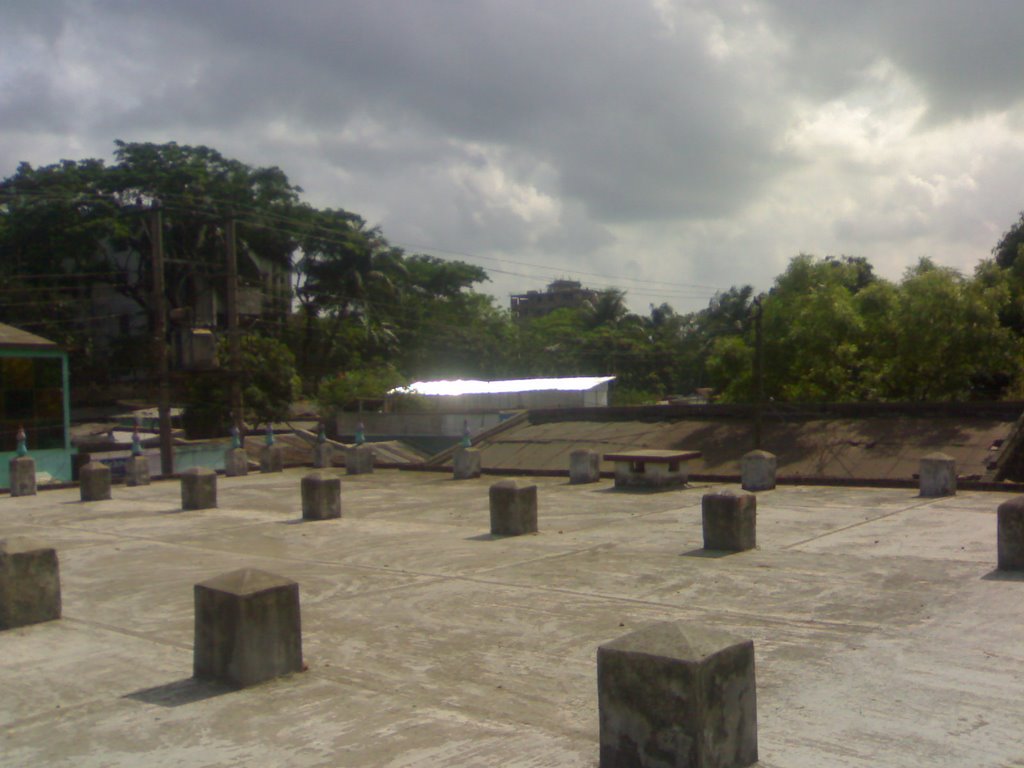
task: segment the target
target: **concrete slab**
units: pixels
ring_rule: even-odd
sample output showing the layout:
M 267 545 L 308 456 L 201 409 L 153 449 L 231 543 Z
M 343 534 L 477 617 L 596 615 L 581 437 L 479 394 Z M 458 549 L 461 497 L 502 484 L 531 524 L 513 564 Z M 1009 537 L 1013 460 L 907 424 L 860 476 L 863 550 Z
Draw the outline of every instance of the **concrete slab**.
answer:
M 536 536 L 506 538 L 487 535 L 489 477 L 456 482 L 447 473 L 380 471 L 345 481 L 346 518 L 303 524 L 298 486 L 306 467 L 277 474 L 219 479 L 219 509 L 181 513 L 176 480 L 121 490 L 111 502 L 82 504 L 74 488 L 15 498 L 0 495 L 0 536 L 46 537 L 60 554 L 64 619 L 0 634 L 0 763 L 14 765 L 134 765 L 453 766 L 595 766 L 599 752 L 595 654 L 598 645 L 656 622 L 682 620 L 754 639 L 757 659 L 760 766 L 1007 766 L 1023 761 L 1018 725 L 1024 717 L 1024 656 L 1016 652 L 1024 625 L 1024 579 L 997 573 L 995 510 L 1010 494 L 961 492 L 955 497 L 921 500 L 915 490 L 784 486 L 758 494 L 758 549 L 729 555 L 701 553 L 700 496 L 728 486 L 703 483 L 657 495 L 614 492 L 610 481 L 572 487 L 566 478 L 532 478 L 544 499 L 544 525 Z M 192 681 L 192 584 L 243 566 L 281 574 L 301 584 L 305 672 L 239 692 Z

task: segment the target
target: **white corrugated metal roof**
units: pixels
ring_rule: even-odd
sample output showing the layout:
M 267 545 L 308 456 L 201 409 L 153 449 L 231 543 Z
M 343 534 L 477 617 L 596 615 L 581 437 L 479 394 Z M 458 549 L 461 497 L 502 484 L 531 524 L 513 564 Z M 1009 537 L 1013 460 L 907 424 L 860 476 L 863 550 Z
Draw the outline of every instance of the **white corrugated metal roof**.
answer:
M 602 377 L 575 377 L 524 379 L 496 381 L 464 380 L 447 380 L 414 382 L 407 387 L 402 387 L 391 390 L 388 394 L 413 394 L 426 396 L 507 393 L 557 390 L 562 391 L 585 391 L 612 380 L 614 376 Z

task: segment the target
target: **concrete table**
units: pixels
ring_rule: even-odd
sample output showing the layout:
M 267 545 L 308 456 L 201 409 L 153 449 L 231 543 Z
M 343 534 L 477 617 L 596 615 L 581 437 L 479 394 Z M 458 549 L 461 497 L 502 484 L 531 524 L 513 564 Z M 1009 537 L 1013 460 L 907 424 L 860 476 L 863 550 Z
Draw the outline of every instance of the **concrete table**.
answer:
M 689 450 L 674 450 L 641 449 L 632 451 L 604 454 L 604 460 L 615 463 L 615 488 L 667 489 L 685 485 L 688 478 L 687 461 L 702 457 L 701 452 Z

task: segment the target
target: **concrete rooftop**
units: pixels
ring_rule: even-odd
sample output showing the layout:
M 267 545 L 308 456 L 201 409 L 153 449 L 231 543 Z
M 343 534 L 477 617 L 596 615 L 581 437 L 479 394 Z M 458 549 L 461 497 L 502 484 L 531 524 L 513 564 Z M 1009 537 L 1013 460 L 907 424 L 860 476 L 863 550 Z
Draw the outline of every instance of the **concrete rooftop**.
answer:
M 571 487 L 564 478 L 538 478 L 540 534 L 496 539 L 488 534 L 488 488 L 496 477 L 454 482 L 448 474 L 389 470 L 342 479 L 343 517 L 334 521 L 300 522 L 299 482 L 306 468 L 219 480 L 220 509 L 182 513 L 176 480 L 135 488 L 114 486 L 112 501 L 81 503 L 76 489 L 49 490 L 34 497 L 0 497 L 0 538 L 27 534 L 59 549 L 65 618 L 0 634 L 0 764 L 21 766 L 521 766 L 597 766 L 598 742 L 595 657 L 597 645 L 654 622 L 681 619 L 755 640 L 761 766 L 793 768 L 831 766 L 1024 766 L 1024 582 L 995 573 L 995 509 L 1009 494 L 967 492 L 945 499 L 921 499 L 912 490 L 790 486 L 758 495 L 758 550 L 725 557 L 701 551 L 700 501 L 709 484 L 657 494 L 616 492 L 609 482 Z M 300 582 L 306 672 L 238 691 L 192 681 L 193 584 L 246 565 L 280 574 Z

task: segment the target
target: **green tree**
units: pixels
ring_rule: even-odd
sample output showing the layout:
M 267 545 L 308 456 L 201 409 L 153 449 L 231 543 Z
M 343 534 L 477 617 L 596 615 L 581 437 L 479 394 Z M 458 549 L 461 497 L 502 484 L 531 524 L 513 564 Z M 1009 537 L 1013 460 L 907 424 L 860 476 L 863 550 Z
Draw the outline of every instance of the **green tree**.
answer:
M 397 387 L 406 385 L 410 382 L 391 365 L 383 364 L 341 372 L 330 378 L 323 381 L 318 389 L 317 402 L 322 413 L 357 409 L 361 400 L 383 400 L 388 392 Z
M 261 266 L 274 265 L 285 275 L 296 242 L 275 223 L 297 203 L 299 191 L 278 168 L 253 168 L 206 147 L 117 142 L 113 166 L 98 160 L 66 161 L 37 168 L 23 162 L 13 175 L 0 181 L 0 277 L 8 293 L 0 309 L 0 320 L 26 327 L 69 345 L 73 368 L 80 376 L 84 365 L 90 376 L 101 379 L 111 364 L 92 353 L 96 347 L 90 315 L 90 286 L 101 281 L 134 300 L 147 312 L 151 310 L 151 249 L 146 210 L 157 205 L 162 206 L 166 297 L 170 309 L 190 309 L 203 289 L 223 290 L 225 250 L 224 223 L 232 215 L 238 219 L 239 270 L 242 284 L 262 285 Z M 288 285 L 282 281 L 276 307 L 281 317 L 288 308 Z
M 1024 246 L 1024 211 L 1021 211 L 1018 219 L 1002 236 L 999 242 L 992 248 L 992 254 L 996 263 L 1000 268 L 1007 269 L 1015 265 L 1021 252 L 1021 246 Z
M 862 392 L 858 361 L 864 336 L 864 326 L 854 296 L 873 282 L 868 265 L 856 259 L 821 259 L 805 254 L 793 258 L 763 302 L 764 376 L 765 395 L 779 400 L 800 401 L 837 401 L 858 399 Z M 717 346 L 716 355 L 728 349 L 732 360 L 736 359 L 737 344 L 733 343 L 726 347 Z M 753 339 L 748 325 L 742 342 L 752 349 Z M 720 374 L 726 369 L 720 361 L 708 362 Z M 738 393 L 737 387 L 732 387 L 733 397 Z
M 299 396 L 300 382 L 296 372 L 294 356 L 285 344 L 274 338 L 251 334 L 240 337 L 241 365 L 239 376 L 242 383 L 243 417 L 252 427 L 286 419 L 292 402 Z M 231 426 L 230 403 L 230 385 L 223 370 L 194 376 L 190 381 L 184 418 L 190 435 L 201 436 L 213 436 L 226 434 Z M 227 361 L 229 354 L 228 341 L 225 337 L 218 343 L 218 358 Z
M 713 386 L 720 399 L 727 402 L 750 402 L 753 398 L 753 372 L 754 351 L 753 346 L 737 335 L 720 336 L 713 340 L 707 363 L 709 383 Z
M 602 326 L 617 326 L 628 319 L 630 315 L 625 300 L 625 291 L 615 288 L 609 288 L 598 292 L 593 300 L 586 301 L 582 308 L 582 316 L 587 327 L 592 329 Z
M 958 400 L 993 396 L 993 382 L 999 390 L 1020 377 L 1021 340 L 999 322 L 999 311 L 1010 298 L 1006 285 L 993 285 L 967 279 L 954 270 L 937 266 L 928 259 L 921 259 L 918 265 L 908 270 L 895 295 L 882 302 L 884 314 L 874 319 L 873 388 L 882 399 L 919 401 Z

